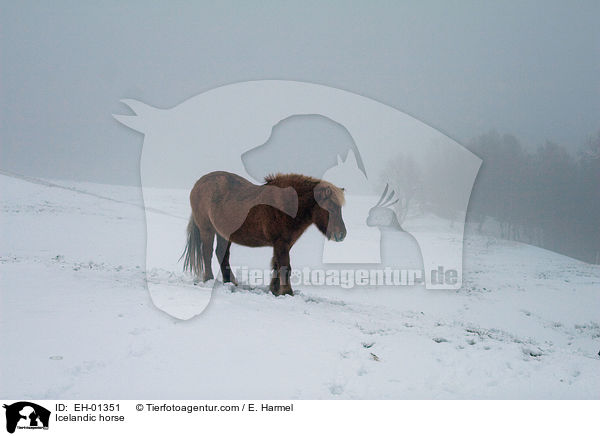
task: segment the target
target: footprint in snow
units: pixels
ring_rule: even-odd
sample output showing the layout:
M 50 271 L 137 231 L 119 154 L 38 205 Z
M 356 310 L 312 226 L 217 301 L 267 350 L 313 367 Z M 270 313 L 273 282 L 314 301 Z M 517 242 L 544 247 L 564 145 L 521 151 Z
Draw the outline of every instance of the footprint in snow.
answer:
M 331 394 L 335 395 L 339 395 L 343 393 L 344 392 L 344 388 L 342 385 L 336 384 L 334 384 L 329 387 Z
M 543 353 L 541 349 L 535 346 L 529 346 L 527 345 L 522 347 L 522 352 L 524 355 L 536 358 L 540 357 L 544 354 Z

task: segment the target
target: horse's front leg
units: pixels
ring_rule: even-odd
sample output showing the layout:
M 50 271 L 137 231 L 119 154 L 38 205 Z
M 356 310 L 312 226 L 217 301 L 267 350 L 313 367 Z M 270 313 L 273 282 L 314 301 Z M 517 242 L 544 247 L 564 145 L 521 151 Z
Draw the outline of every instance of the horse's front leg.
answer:
M 272 274 L 271 282 L 270 283 L 269 288 L 272 293 L 276 295 L 279 295 L 280 282 L 279 277 L 279 265 L 275 256 L 274 254 L 271 262 Z
M 290 281 L 291 270 L 289 252 L 290 248 L 288 244 L 284 243 L 277 243 L 274 247 L 274 265 L 278 268 L 274 270 L 278 277 L 279 289 L 275 290 L 273 286 L 273 280 L 271 283 L 271 291 L 276 295 L 293 295 L 293 292 Z

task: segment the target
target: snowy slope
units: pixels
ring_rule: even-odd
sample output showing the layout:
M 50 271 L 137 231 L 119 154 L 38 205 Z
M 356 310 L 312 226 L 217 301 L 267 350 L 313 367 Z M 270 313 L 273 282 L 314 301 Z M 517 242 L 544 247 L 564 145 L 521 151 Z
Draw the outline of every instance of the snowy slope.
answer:
M 145 225 L 140 188 L 68 182 L 44 184 L 0 175 L 0 398 L 38 398 L 426 398 L 600 398 L 600 368 L 600 268 L 531 246 L 469 235 L 465 243 L 465 284 L 460 291 L 428 291 L 421 288 L 342 288 L 299 286 L 295 297 L 275 297 L 260 289 L 250 291 L 218 287 L 205 313 L 188 321 L 175 320 L 154 306 L 145 287 Z M 269 264 L 270 250 L 232 247 L 232 263 Z M 303 237 L 291 256 L 302 260 L 320 236 L 314 231 Z M 173 198 L 186 198 L 184 192 L 165 198 L 165 211 L 173 207 Z M 179 271 L 172 271 L 175 283 L 187 281 Z M 170 304 L 181 306 L 174 291 Z

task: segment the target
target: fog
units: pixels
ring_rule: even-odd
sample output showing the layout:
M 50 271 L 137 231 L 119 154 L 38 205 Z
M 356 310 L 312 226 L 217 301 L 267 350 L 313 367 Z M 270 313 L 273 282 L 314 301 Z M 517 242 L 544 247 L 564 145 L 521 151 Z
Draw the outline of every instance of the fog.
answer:
M 597 130 L 600 117 L 600 32 L 597 25 L 600 8 L 599 2 L 527 2 L 496 4 L 489 2 L 420 2 L 416 4 L 341 2 L 264 3 L 259 6 L 241 2 L 212 4 L 165 2 L 150 5 L 146 2 L 58 2 L 3 2 L 1 16 L 2 168 L 32 175 L 132 184 L 139 183 L 138 159 L 143 138 L 113 120 L 111 113 L 127 113 L 119 98 L 135 98 L 157 107 L 171 107 L 194 95 L 220 85 L 246 80 L 272 78 L 300 80 L 334 86 L 376 99 L 404 111 L 437 128 L 462 143 L 493 128 L 516 135 L 528 147 L 537 147 L 549 139 L 574 150 Z
M 0 18 L 2 30 L 0 62 L 2 114 L 0 168 L 29 176 L 137 185 L 140 181 L 139 164 L 143 136 L 112 119 L 112 113 L 131 113 L 118 100 L 129 97 L 160 108 L 170 108 L 195 95 L 224 84 L 257 79 L 289 79 L 323 84 L 361 94 L 403 111 L 436 128 L 478 153 L 484 160 L 478 181 L 477 213 L 488 214 L 478 182 L 489 176 L 488 169 L 530 162 L 528 155 L 544 159 L 536 150 L 550 142 L 567 151 L 574 163 L 600 128 L 600 31 L 598 25 L 600 5 L 597 1 L 569 3 L 557 1 L 507 3 L 479 2 L 421 2 L 417 3 L 311 2 L 227 3 L 163 2 L 157 5 L 144 2 L 57 2 L 3 2 Z M 500 165 L 494 153 L 486 153 L 478 141 L 492 130 L 515 137 L 522 151 Z M 588 184 L 595 180 L 589 175 L 583 187 L 570 194 L 571 206 L 586 211 L 594 191 Z M 555 186 L 554 173 L 547 170 L 539 186 Z M 350 140 L 338 133 L 331 135 L 331 148 L 348 148 L 333 142 Z M 596 255 L 595 245 L 578 256 L 588 260 Z M 562 214 L 556 221 L 567 227 L 577 225 Z M 558 242 L 552 249 L 575 252 Z M 596 219 L 591 211 L 586 220 Z M 274 161 L 265 165 L 274 170 Z

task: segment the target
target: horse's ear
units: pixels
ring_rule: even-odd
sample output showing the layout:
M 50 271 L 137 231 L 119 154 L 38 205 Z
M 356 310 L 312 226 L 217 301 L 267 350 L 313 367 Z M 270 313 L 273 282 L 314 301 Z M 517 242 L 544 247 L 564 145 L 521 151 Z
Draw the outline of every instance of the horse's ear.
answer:
M 322 187 L 315 189 L 314 193 L 315 197 L 316 202 L 321 202 L 331 197 L 332 193 L 331 187 L 327 186 L 326 187 Z

